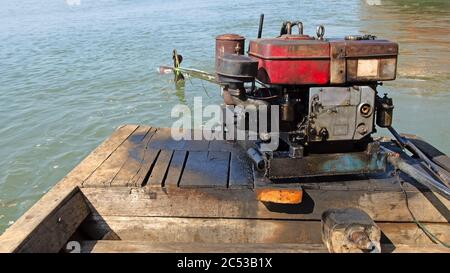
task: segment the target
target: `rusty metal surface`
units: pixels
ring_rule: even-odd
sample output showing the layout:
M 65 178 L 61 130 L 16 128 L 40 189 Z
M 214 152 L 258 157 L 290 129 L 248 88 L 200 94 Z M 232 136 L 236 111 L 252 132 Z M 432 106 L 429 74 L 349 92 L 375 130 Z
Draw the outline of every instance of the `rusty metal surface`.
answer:
M 253 40 L 250 43 L 249 55 L 263 59 L 271 60 L 280 59 L 329 59 L 329 43 L 325 41 L 288 39 L 272 38 L 267 38 L 263 39 Z
M 218 75 L 219 81 L 224 82 L 246 82 L 253 81 L 257 75 L 258 65 L 257 61 L 247 56 L 234 54 L 227 54 L 218 57 L 216 71 Z
M 345 47 L 345 42 L 341 41 L 331 41 L 330 44 L 330 53 L 331 57 L 330 68 L 330 84 L 340 84 L 345 83 L 346 79 L 346 70 Z
M 223 34 L 216 37 L 215 56 L 215 67 L 217 71 L 218 65 L 218 58 L 226 54 L 235 54 L 244 55 L 245 39 L 244 37 L 237 34 Z
M 391 56 L 396 57 L 398 54 L 398 44 L 387 40 L 356 40 L 352 41 L 350 40 L 346 40 L 346 56 L 349 57 L 367 57 L 365 58 L 384 56 Z
M 331 253 L 365 252 L 373 252 L 377 253 L 381 252 L 380 239 L 381 241 L 381 230 L 367 213 L 360 209 L 354 208 L 346 208 L 342 209 L 329 209 L 322 214 L 322 235 L 323 241 Z
M 355 152 L 353 153 L 343 153 L 329 154 L 311 155 L 301 158 L 291 158 L 287 156 L 280 157 L 280 156 L 272 158 L 268 160 L 268 167 L 266 173 L 269 178 L 288 178 L 301 177 L 324 176 L 332 176 L 348 174 L 357 174 L 381 172 L 385 170 L 386 160 L 384 153 L 372 152 Z

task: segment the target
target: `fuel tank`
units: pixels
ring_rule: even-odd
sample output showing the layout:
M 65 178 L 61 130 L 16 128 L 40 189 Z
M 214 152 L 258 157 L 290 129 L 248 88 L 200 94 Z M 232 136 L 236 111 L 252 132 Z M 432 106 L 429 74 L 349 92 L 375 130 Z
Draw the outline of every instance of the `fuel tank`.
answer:
M 276 38 L 250 40 L 248 55 L 258 60 L 258 80 L 268 84 L 281 85 L 322 85 L 356 83 L 366 83 L 380 81 L 394 80 L 396 75 L 398 44 L 385 40 L 377 40 L 372 36 L 348 36 L 342 39 L 319 39 L 305 35 L 283 35 Z

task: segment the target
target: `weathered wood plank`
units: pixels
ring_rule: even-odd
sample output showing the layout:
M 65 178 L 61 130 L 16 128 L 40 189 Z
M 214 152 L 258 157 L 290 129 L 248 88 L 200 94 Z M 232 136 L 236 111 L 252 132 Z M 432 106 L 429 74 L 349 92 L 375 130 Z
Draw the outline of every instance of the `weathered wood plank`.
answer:
M 241 150 L 234 149 L 231 153 L 230 165 L 230 169 L 228 187 L 231 188 L 251 188 L 253 184 L 253 179 L 252 175 L 253 175 L 251 167 L 252 166 L 245 151 Z
M 31 208 L 0 236 L 0 252 L 14 252 L 19 246 L 46 218 L 51 212 L 56 210 L 60 205 L 74 190 L 78 186 L 104 162 L 111 154 L 115 150 L 137 129 L 138 125 L 126 125 L 120 127 L 106 140 L 91 153 L 65 177 L 60 181 L 47 193 Z
M 90 234 L 92 239 L 101 239 L 111 233 L 116 234 L 118 239 L 125 240 L 137 240 L 157 242 L 206 243 L 322 243 L 320 231 L 320 221 L 287 221 L 244 219 L 191 218 L 151 217 L 97 216 L 90 217 L 84 224 L 90 228 Z
M 435 244 L 417 245 L 409 245 L 400 244 L 396 245 L 381 245 L 381 251 L 387 253 L 450 253 L 450 250 L 440 245 Z
M 127 186 L 129 186 L 138 187 L 143 186 L 144 182 L 149 174 L 150 174 L 155 164 L 160 152 L 160 150 L 151 148 L 145 150 L 144 157 L 143 161 L 136 175 L 132 178 L 130 182 Z
M 194 152 L 195 151 L 208 151 L 210 143 L 210 141 L 203 139 L 201 140 L 195 140 L 185 141 L 184 148 L 185 150 Z
M 255 193 L 248 189 L 232 190 L 234 189 L 206 188 L 196 189 L 188 188 L 144 189 L 140 188 L 132 189 L 103 189 L 87 188 L 82 190 L 96 211 L 102 215 L 119 216 L 155 216 L 188 217 L 240 218 L 263 219 L 297 219 L 320 220 L 323 212 L 330 208 L 358 207 L 367 212 L 375 221 L 406 222 L 412 222 L 411 217 L 406 207 L 404 194 L 400 192 L 382 192 L 323 190 L 304 190 L 302 203 L 294 205 L 273 204 L 269 203 L 265 204 L 256 200 Z M 408 193 L 410 207 L 417 219 L 423 222 L 433 222 L 448 223 L 448 216 L 445 211 L 435 207 L 423 193 L 413 192 Z M 444 198 L 436 195 L 434 202 L 438 202 L 445 208 L 450 207 L 450 202 Z
M 228 181 L 229 160 L 230 156 L 230 152 L 215 152 L 213 151 L 209 152 L 203 151 L 205 152 L 189 152 L 185 167 L 181 179 L 179 186 L 182 187 L 221 187 L 226 188 Z
M 399 223 L 383 222 L 379 222 L 375 224 L 377 224 L 390 242 L 396 245 L 399 244 L 417 245 L 426 244 L 433 244 L 433 241 L 418 227 L 416 223 Z M 444 242 L 450 242 L 450 225 L 447 223 L 424 223 L 424 226 L 431 232 L 440 240 Z M 382 242 L 383 244 L 383 237 Z
M 176 150 L 173 154 L 172 158 L 168 171 L 165 181 L 165 187 L 177 187 L 181 177 L 184 167 L 185 162 L 187 157 L 187 151 Z
M 116 239 L 125 240 L 160 242 L 201 243 L 311 243 L 322 243 L 321 230 L 321 221 L 314 221 L 242 219 L 193 218 L 109 216 L 91 215 L 83 224 L 83 232 L 93 239 L 97 240 L 109 238 L 112 233 Z M 385 237 L 382 237 L 381 243 L 417 245 L 433 243 L 421 229 L 414 223 L 403 223 L 377 222 Z M 446 242 L 450 241 L 450 233 L 448 224 L 440 223 L 426 223 L 426 227 L 442 241 Z
M 147 134 L 141 142 L 134 148 L 129 150 L 129 154 L 126 161 L 112 181 L 110 186 L 124 186 L 131 185 L 131 181 L 139 171 L 142 167 L 146 152 L 148 148 L 150 141 L 158 129 L 152 127 Z
M 0 248 L 0 252 L 17 252 L 40 253 L 44 252 L 46 253 L 57 252 L 61 249 L 85 218 L 89 215 L 90 211 L 78 187 L 77 187 L 59 203 L 57 207 L 48 213 L 40 223 L 33 229 L 29 231 L 25 238 L 12 249 L 7 249 L 8 241 L 5 241 L 2 237 Z M 15 231 L 12 228 L 10 236 L 15 234 L 16 232 L 18 236 L 22 236 L 20 228 Z
M 238 147 L 237 143 L 235 142 L 223 140 L 214 140 L 210 141 L 208 149 L 210 151 L 225 151 L 232 152 L 232 151 L 237 149 Z
M 219 244 L 197 243 L 154 243 L 142 241 L 101 240 L 103 241 L 81 241 L 81 253 L 173 253 L 328 253 L 323 244 Z M 393 245 L 385 244 L 381 246 L 381 252 L 386 253 L 450 253 L 448 249 L 438 245 Z
M 128 159 L 130 151 L 136 148 L 141 142 L 147 134 L 151 128 L 150 127 L 140 126 L 129 136 L 127 140 L 120 145 L 102 165 L 83 182 L 83 187 L 109 186 L 114 178 L 118 173 Z
M 151 140 L 149 144 L 149 148 L 155 149 L 166 150 L 182 150 L 186 148 L 184 147 L 187 141 L 181 140 L 176 140 L 172 137 L 170 128 L 159 128 L 158 130 Z
M 123 252 L 128 253 L 208 253 L 262 253 L 268 252 L 271 253 L 275 252 L 280 253 L 314 253 L 318 252 L 325 253 L 327 252 L 326 248 L 321 244 L 312 245 L 314 244 L 218 244 L 196 243 L 154 243 L 141 241 L 100 240 L 102 241 L 83 241 L 81 244 L 81 253 L 119 253 Z
M 164 180 L 166 176 L 171 159 L 172 158 L 173 150 L 161 150 L 157 160 L 153 169 L 152 170 L 147 183 L 146 185 L 153 187 L 162 187 L 164 184 Z

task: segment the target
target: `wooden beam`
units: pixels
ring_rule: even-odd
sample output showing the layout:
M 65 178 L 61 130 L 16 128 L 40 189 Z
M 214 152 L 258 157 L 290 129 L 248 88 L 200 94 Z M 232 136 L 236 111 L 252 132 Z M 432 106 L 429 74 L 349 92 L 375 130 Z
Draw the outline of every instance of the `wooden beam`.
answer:
M 101 240 L 103 241 L 83 241 L 81 244 L 81 252 L 84 253 L 327 253 L 326 247 L 322 244 L 219 244 L 197 243 L 156 243 L 141 241 Z M 381 245 L 382 252 L 393 253 L 450 253 L 448 249 L 438 245 L 388 245 Z
M 83 241 L 81 244 L 81 252 L 84 253 L 166 253 L 248 253 L 275 253 L 314 253 L 318 252 L 327 253 L 326 248 L 321 244 L 229 244 L 185 243 L 155 243 L 140 241 L 100 240 L 102 241 Z
M 161 151 L 156 162 L 154 167 L 150 174 L 147 182 L 146 185 L 152 187 L 162 187 L 168 171 L 168 168 L 172 158 L 173 150 L 161 150 Z
M 91 238 L 96 240 L 103 239 L 113 232 L 120 240 L 138 240 L 156 242 L 205 243 L 321 243 L 320 227 L 321 225 L 319 221 L 288 221 L 245 219 L 196 218 L 158 217 L 100 216 L 94 215 L 87 219 L 83 226 L 87 227 L 88 234 Z
M 244 219 L 202 218 L 148 217 L 90 215 L 80 228 L 94 240 L 109 239 L 112 233 L 115 239 L 140 241 L 192 243 L 307 243 L 318 244 L 322 243 L 321 230 L 321 221 L 274 220 Z M 383 234 L 381 243 L 413 245 L 433 243 L 421 229 L 414 223 L 404 223 L 378 222 L 377 224 L 381 229 Z M 449 242 L 450 238 L 449 227 L 447 223 L 424 223 L 426 227 L 442 241 Z
M 0 239 L 0 252 L 52 253 L 60 251 L 63 246 L 90 212 L 89 208 L 85 201 L 83 195 L 76 186 L 73 191 L 58 203 L 57 206 L 50 211 L 48 211 L 45 204 L 37 203 L 33 208 L 33 213 L 27 213 L 26 219 L 37 218 L 42 218 L 42 221 L 35 226 L 27 225 L 18 226 L 9 229 L 7 234 Z M 19 242 L 13 237 L 24 238 Z
M 182 217 L 246 218 L 257 219 L 287 219 L 320 220 L 323 212 L 330 208 L 358 207 L 367 212 L 375 221 L 406 222 L 412 222 L 411 217 L 406 206 L 403 192 L 381 192 L 325 190 L 304 190 L 302 204 L 292 205 L 264 203 L 258 201 L 253 191 L 241 189 L 237 190 L 230 189 L 208 188 L 193 189 L 183 188 L 153 188 L 149 189 L 137 188 L 83 188 L 83 192 L 87 197 L 94 209 L 101 215 L 116 216 L 159 216 Z M 428 222 L 448 223 L 447 218 L 420 192 L 408 192 L 410 207 L 419 221 Z M 435 197 L 443 206 L 450 207 L 450 202 L 442 197 Z
M 187 151 L 181 150 L 175 150 L 173 154 L 164 184 L 165 187 L 177 187 L 181 177 L 183 171 L 187 156 Z
M 157 159 L 160 153 L 160 150 L 155 149 L 151 148 L 149 148 L 145 150 L 143 160 L 141 165 L 136 174 L 130 180 L 129 184 L 127 184 L 127 186 L 132 187 L 142 187 L 151 172 L 157 161 Z
M 387 253 L 450 253 L 450 250 L 440 245 L 435 244 L 415 245 L 409 245 L 400 244 L 396 245 L 382 245 L 382 252 Z

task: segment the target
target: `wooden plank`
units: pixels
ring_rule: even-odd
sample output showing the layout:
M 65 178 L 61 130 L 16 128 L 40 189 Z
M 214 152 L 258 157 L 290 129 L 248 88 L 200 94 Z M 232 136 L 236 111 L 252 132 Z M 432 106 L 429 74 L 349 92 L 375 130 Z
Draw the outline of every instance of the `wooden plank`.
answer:
M 236 142 L 223 140 L 213 140 L 211 141 L 210 141 L 208 149 L 210 151 L 227 151 L 231 152 L 236 149 L 238 145 L 237 144 Z
M 147 183 L 146 185 L 153 187 L 162 187 L 164 184 L 164 180 L 168 171 L 169 164 L 170 164 L 173 152 L 172 150 L 161 150 L 157 160 L 153 169 L 152 170 Z
M 89 215 L 90 211 L 78 187 L 77 187 L 57 205 L 57 207 L 48 213 L 44 219 L 33 229 L 29 231 L 25 238 L 13 249 L 7 249 L 2 237 L 0 248 L 0 252 L 7 252 L 11 251 L 16 252 L 43 253 L 58 252 L 72 235 L 85 218 Z M 12 236 L 16 232 L 18 236 L 22 235 L 20 229 L 10 230 Z
M 147 189 L 139 188 L 128 189 L 114 188 L 87 188 L 82 190 L 95 210 L 102 215 L 119 216 L 155 216 L 188 217 L 240 218 L 263 219 L 293 219 L 320 220 L 323 212 L 330 208 L 358 207 L 367 212 L 375 221 L 392 222 L 412 222 L 411 217 L 406 207 L 404 194 L 400 192 L 388 192 L 346 191 L 304 190 L 302 203 L 297 205 L 291 205 L 263 203 L 256 200 L 255 193 L 248 189 L 240 189 L 202 188 L 198 189 L 186 188 Z M 436 201 L 441 204 L 432 204 L 423 193 L 412 192 L 408 194 L 410 207 L 418 221 L 427 222 L 448 223 L 448 215 L 437 206 L 441 206 L 446 208 L 450 207 L 450 202 L 444 198 L 436 195 Z
M 418 227 L 416 223 L 399 223 L 383 222 L 379 222 L 375 223 L 381 228 L 382 232 L 389 242 L 395 244 L 395 245 L 400 244 L 416 245 L 425 244 L 433 244 L 429 237 L 425 234 L 423 230 Z M 450 242 L 450 225 L 447 223 L 423 223 L 424 226 L 431 232 L 440 240 L 444 242 Z M 383 244 L 383 237 L 382 242 Z
M 158 217 L 139 217 L 117 216 L 91 216 L 84 225 L 88 226 L 90 238 L 95 239 L 102 239 L 112 233 L 116 234 L 118 239 L 125 240 L 137 240 L 157 242 L 204 243 L 322 243 L 320 231 L 321 221 L 279 221 L 273 220 L 239 219 L 198 218 Z
M 450 249 L 444 247 L 440 245 L 435 244 L 417 245 L 404 245 L 401 244 L 397 245 L 382 245 L 381 248 L 382 252 L 389 253 L 450 253 Z
M 327 253 L 326 247 L 322 244 L 233 244 L 219 244 L 197 243 L 156 243 L 141 241 L 102 240 L 100 241 L 81 241 L 81 252 L 84 253 Z M 450 253 L 450 250 L 440 245 L 393 245 L 385 244 L 381 246 L 381 252 L 386 253 Z
M 120 145 L 102 165 L 83 182 L 83 187 L 109 186 L 114 178 L 118 173 L 128 159 L 130 151 L 136 148 L 141 142 L 147 134 L 151 128 L 149 127 L 141 126 L 135 130 L 132 135 L 129 136 L 127 140 Z
M 221 187 L 226 188 L 228 181 L 229 160 L 230 156 L 230 152 L 216 152 L 212 151 L 210 152 L 189 152 L 185 167 L 181 179 L 179 186 L 182 187 Z
M 145 150 L 144 157 L 143 161 L 138 171 L 127 186 L 138 187 L 143 186 L 143 185 L 151 172 L 156 162 L 160 152 L 160 150 L 159 150 L 151 148 Z
M 177 140 L 173 139 L 171 133 L 171 129 L 169 128 L 159 128 L 158 130 L 151 140 L 149 144 L 149 148 L 155 149 L 166 150 L 183 150 L 186 143 L 186 141 L 182 140 Z
M 166 178 L 165 183 L 165 187 L 177 187 L 181 177 L 183 171 L 187 156 L 187 152 L 185 151 L 176 150 L 173 154 L 172 158 Z
M 231 188 L 247 188 L 252 187 L 253 183 L 253 174 L 251 168 L 252 164 L 248 158 L 246 152 L 238 143 L 230 141 L 220 140 L 215 140 L 210 142 L 209 147 L 209 151 L 215 151 L 230 152 L 230 163 L 228 187 Z
M 231 153 L 230 165 L 230 169 L 228 187 L 231 188 L 248 188 L 252 187 L 253 183 L 253 176 L 252 178 L 253 173 L 251 168 L 252 164 L 249 160 L 246 152 L 240 149 L 234 149 Z
M 81 186 L 81 183 L 101 165 L 111 154 L 114 151 L 137 129 L 138 125 L 126 125 L 120 127 L 107 139 L 92 152 L 77 166 L 65 177 L 61 180 L 47 193 L 31 208 L 0 236 L 0 252 L 14 252 L 19 246 L 44 220 L 52 211 L 56 210 L 64 199 L 68 197 L 77 186 Z
M 208 243 L 322 243 L 321 230 L 321 221 L 275 220 L 246 219 L 200 218 L 156 217 L 114 216 L 100 216 L 95 214 L 88 217 L 81 228 L 92 239 L 98 240 L 107 238 L 111 238 L 110 234 L 114 234 L 116 239 L 127 240 L 138 240 L 155 242 Z M 392 244 L 404 244 L 413 245 L 433 243 L 425 233 L 414 223 L 377 222 L 383 233 L 381 243 Z M 425 226 L 439 239 L 444 242 L 450 242 L 449 224 L 445 223 L 426 223 Z
M 81 252 L 84 253 L 145 253 L 268 253 L 314 253 L 318 252 L 323 253 L 327 252 L 326 248 L 321 244 L 232 244 L 182 243 L 171 243 L 167 242 L 163 243 L 154 243 L 142 241 L 100 240 L 102 241 L 82 241 L 81 246 Z
M 164 150 L 164 149 L 169 150 L 176 150 L 199 151 L 208 151 L 210 143 L 210 141 L 203 138 L 199 140 L 195 140 L 194 137 L 195 132 L 202 132 L 198 130 L 189 130 L 188 134 L 191 140 L 186 140 L 184 139 L 180 140 L 176 140 L 172 137 L 171 132 L 171 128 L 160 128 L 155 136 L 152 140 L 150 146 L 152 148 Z
M 201 140 L 193 140 L 185 141 L 184 149 L 188 151 L 193 151 L 191 152 L 198 151 L 208 151 L 209 149 L 210 141 L 203 139 Z
M 148 148 L 150 142 L 157 130 L 156 128 L 151 128 L 147 134 L 141 142 L 135 148 L 130 150 L 126 161 L 112 181 L 110 186 L 124 186 L 131 185 L 133 179 L 142 167 L 146 152 Z

